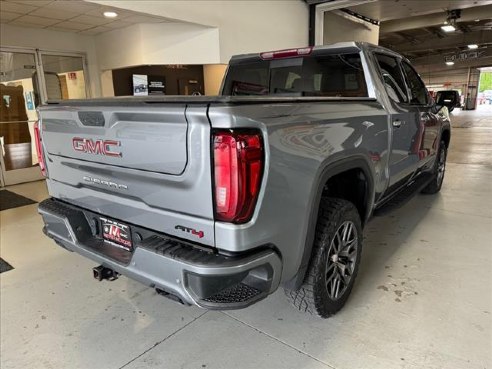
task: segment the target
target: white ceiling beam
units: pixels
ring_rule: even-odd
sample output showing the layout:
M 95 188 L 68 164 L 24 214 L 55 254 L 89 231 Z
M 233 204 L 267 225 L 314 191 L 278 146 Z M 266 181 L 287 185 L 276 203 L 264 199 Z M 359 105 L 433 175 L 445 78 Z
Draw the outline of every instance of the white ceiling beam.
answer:
M 324 12 L 338 10 L 342 8 L 351 7 L 367 3 L 373 2 L 378 0 L 337 0 L 333 1 L 319 4 L 316 5 L 315 20 L 315 45 L 323 45 L 324 29 Z
M 426 27 L 442 25 L 447 17 L 447 13 L 444 11 L 440 11 L 442 12 L 430 14 L 386 21 L 381 23 L 380 30 L 380 34 L 391 33 Z M 456 22 L 466 22 L 473 21 L 477 19 L 487 19 L 492 18 L 492 5 L 485 5 L 461 10 L 461 16 Z
M 492 32 L 488 31 L 474 31 L 476 32 L 463 33 L 457 33 L 453 35 L 449 34 L 445 38 L 439 39 L 428 39 L 417 44 L 409 42 L 397 44 L 393 48 L 394 50 L 401 53 L 410 52 L 421 52 L 438 49 L 445 49 L 459 47 L 465 47 L 469 44 L 492 44 Z

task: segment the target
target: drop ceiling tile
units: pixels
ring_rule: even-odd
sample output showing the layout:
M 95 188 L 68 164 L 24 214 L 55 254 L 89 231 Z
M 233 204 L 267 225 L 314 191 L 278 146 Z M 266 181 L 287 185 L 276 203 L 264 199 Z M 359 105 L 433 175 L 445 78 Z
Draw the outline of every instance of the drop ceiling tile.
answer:
M 54 1 L 55 0 L 6 0 L 9 2 L 17 3 L 34 6 L 39 7 L 45 6 L 46 5 Z
M 135 23 L 133 23 L 122 21 L 117 20 L 110 23 L 105 24 L 104 26 L 113 29 L 122 28 L 130 26 L 134 24 Z
M 36 24 L 14 20 L 14 21 L 9 22 L 8 24 L 13 26 L 25 28 L 44 29 L 48 28 L 47 27 L 37 24 Z
M 57 9 L 53 9 L 44 7 L 37 9 L 30 13 L 29 15 L 44 17 L 61 20 L 65 20 L 73 18 L 79 15 L 79 13 L 75 12 L 66 11 Z
M 138 23 L 160 23 L 165 21 L 167 20 L 155 17 L 140 15 L 132 15 L 130 16 L 125 18 L 126 23 L 127 22 Z
M 96 27 L 79 32 L 80 34 L 89 35 L 96 35 L 105 32 L 110 31 L 113 29 L 103 26 L 100 26 Z
M 76 33 L 79 32 L 79 31 L 62 27 L 59 27 L 55 25 L 56 26 L 50 26 L 45 28 L 45 29 L 57 31 L 66 32 Z
M 34 16 L 26 15 L 16 19 L 11 22 L 13 24 L 21 24 L 19 23 L 28 24 L 32 24 L 38 26 L 46 27 L 47 26 L 53 25 L 59 22 L 59 20 L 48 18 Z
M 84 15 L 80 15 L 70 20 L 76 22 L 90 25 L 95 26 L 102 25 L 111 22 L 112 20 L 107 18 L 101 17 L 92 16 Z
M 100 5 L 96 4 L 89 3 L 82 1 L 74 1 L 58 0 L 52 2 L 46 6 L 46 8 L 55 9 L 66 11 L 75 12 L 80 14 L 85 13 L 100 7 Z
M 0 11 L 3 12 L 11 12 L 23 14 L 26 14 L 38 8 L 38 7 L 30 5 L 19 3 L 15 3 L 11 2 L 1 1 L 0 4 Z
M 56 24 L 56 27 L 76 31 L 80 31 L 88 29 L 93 27 L 93 26 L 81 23 L 70 21 L 66 21 L 64 22 L 63 22 Z
M 0 20 L 4 22 L 7 22 L 15 19 L 23 15 L 20 15 L 22 14 L 7 12 L 1 11 L 0 14 Z

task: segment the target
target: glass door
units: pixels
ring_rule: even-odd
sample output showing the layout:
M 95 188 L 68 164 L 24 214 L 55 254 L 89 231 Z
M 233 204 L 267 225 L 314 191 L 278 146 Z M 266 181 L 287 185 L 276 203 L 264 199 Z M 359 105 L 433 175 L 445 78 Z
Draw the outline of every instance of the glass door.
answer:
M 87 98 L 87 91 L 86 74 L 84 70 L 85 61 L 83 56 L 70 54 L 57 54 L 42 52 L 40 54 L 44 76 L 45 91 L 46 100 L 77 99 L 83 99 Z
M 0 115 L 0 163 L 2 184 L 7 185 L 43 179 L 39 167 L 36 152 L 33 129 L 34 124 L 37 119 L 35 100 L 39 93 L 37 87 L 39 83 L 37 73 L 37 57 L 35 52 L 28 52 L 8 51 L 1 49 L 0 54 L 0 96 L 1 100 Z
M 0 91 L 1 99 L 0 122 L 0 182 L 2 186 L 43 179 L 38 163 L 36 152 L 33 129 L 34 124 L 37 119 L 36 107 L 49 100 L 78 99 L 84 99 L 88 97 L 87 78 L 84 55 L 73 53 L 54 52 L 8 48 L 1 48 L 0 53 Z

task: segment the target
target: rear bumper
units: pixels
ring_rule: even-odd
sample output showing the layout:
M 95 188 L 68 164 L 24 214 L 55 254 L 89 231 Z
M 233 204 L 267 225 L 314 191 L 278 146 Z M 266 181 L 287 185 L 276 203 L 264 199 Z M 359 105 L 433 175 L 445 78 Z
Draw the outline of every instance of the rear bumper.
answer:
M 210 249 L 200 248 L 170 237 L 137 227 L 132 227 L 134 235 L 142 239 L 133 238 L 135 248 L 131 253 L 104 241 L 98 234 L 97 226 L 94 221 L 99 215 L 54 199 L 48 199 L 39 204 L 39 211 L 45 222 L 44 233 L 64 248 L 78 253 L 121 274 L 138 281 L 146 285 L 177 297 L 184 303 L 197 305 L 209 309 L 236 309 L 248 306 L 262 299 L 278 288 L 282 266 L 280 258 L 274 250 L 266 248 L 256 252 L 231 256 L 221 255 Z

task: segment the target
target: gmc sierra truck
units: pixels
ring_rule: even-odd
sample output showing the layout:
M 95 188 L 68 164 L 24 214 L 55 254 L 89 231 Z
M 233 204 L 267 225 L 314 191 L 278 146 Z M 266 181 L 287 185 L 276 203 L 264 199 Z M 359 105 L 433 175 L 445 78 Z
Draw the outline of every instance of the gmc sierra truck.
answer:
M 364 226 L 373 215 L 382 214 L 417 193 L 438 193 L 443 183 L 446 155 L 450 139 L 450 124 L 407 59 L 389 50 L 368 44 L 355 42 L 235 56 L 231 60 L 219 96 L 126 97 L 102 99 L 51 101 L 39 109 L 40 120 L 35 130 L 39 159 L 51 197 L 38 206 L 44 221 L 44 233 L 65 249 L 76 252 L 100 264 L 92 273 L 99 280 L 128 276 L 183 304 L 194 304 L 207 309 L 236 309 L 251 305 L 283 287 L 297 309 L 326 318 L 343 307 L 354 284 L 360 261 Z

